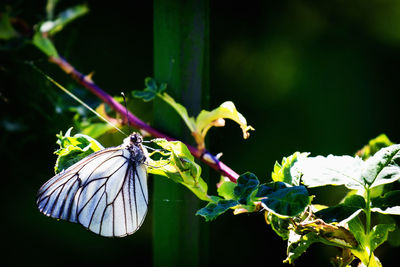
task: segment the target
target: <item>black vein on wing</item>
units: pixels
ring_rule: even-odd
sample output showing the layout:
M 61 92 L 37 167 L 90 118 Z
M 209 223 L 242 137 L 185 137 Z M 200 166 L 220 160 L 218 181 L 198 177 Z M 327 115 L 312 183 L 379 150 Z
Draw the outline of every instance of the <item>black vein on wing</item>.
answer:
M 134 177 L 133 181 L 133 185 L 134 201 L 135 206 L 136 222 L 136 229 L 138 229 L 138 213 L 137 206 L 136 189 L 136 162 L 135 164 L 131 170 L 132 172 L 134 168 L 134 172 L 135 172 L 133 176 Z
M 141 180 L 137 171 L 137 169 L 135 169 L 136 175 L 138 178 L 139 183 L 142 194 L 145 201 L 146 205 L 148 205 L 148 198 L 147 200 L 143 189 L 143 187 L 141 181 Z
M 94 153 L 71 166 L 71 167 L 52 178 L 41 187 L 37 195 L 37 205 L 42 213 L 47 208 L 48 212 L 44 214 L 56 218 L 70 220 L 74 210 L 76 218 L 73 222 L 80 222 L 79 217 L 87 205 L 91 202 L 96 205 L 91 213 L 89 223 L 84 227 L 90 230 L 94 217 L 100 206 L 100 202 L 105 198 L 104 210 L 102 212 L 98 231 L 91 230 L 101 235 L 106 218 L 105 217 L 108 207 L 112 209 L 108 216 L 113 216 L 112 221 L 112 236 L 116 236 L 115 202 L 121 194 L 123 208 L 125 232 L 118 236 L 125 236 L 134 232 L 138 229 L 143 222 L 147 211 L 148 200 L 145 194 L 142 183 L 137 168 L 140 163 L 135 160 L 134 153 L 129 149 L 130 155 L 128 159 L 124 154 L 124 148 L 121 146 L 107 149 Z M 125 165 L 127 164 L 122 184 L 112 201 L 108 204 L 107 184 L 108 180 Z M 90 179 L 96 174 L 97 169 L 110 160 L 122 156 L 124 163 L 110 174 L 104 177 L 97 177 Z M 82 193 L 90 183 L 105 179 L 107 180 L 96 189 L 96 190 L 83 205 L 79 205 L 81 197 Z M 139 179 L 139 185 L 141 194 L 146 205 L 145 214 L 139 223 L 138 205 L 137 201 L 140 196 L 136 193 L 137 184 L 136 179 Z M 88 164 L 93 163 L 93 160 L 104 155 L 105 159 L 99 164 L 94 166 L 90 174 L 83 177 L 84 183 L 78 173 Z M 127 214 L 130 215 L 133 230 L 128 233 L 128 218 Z M 58 214 L 53 214 L 59 201 L 62 201 Z M 96 204 L 93 199 L 99 193 L 104 190 L 101 194 Z M 133 225 L 133 207 L 135 210 L 136 226 Z M 127 185 L 128 196 L 125 195 L 124 189 Z M 60 195 L 66 191 L 64 198 L 60 200 Z M 67 185 L 71 180 L 75 180 L 68 185 Z M 127 208 L 125 203 L 130 203 Z M 111 153 L 107 157 L 106 153 Z M 51 203 L 51 207 L 46 207 Z M 60 184 L 55 186 L 56 182 Z M 67 200 L 69 202 L 66 208 Z M 47 201 L 43 206 L 44 201 Z
M 64 170 L 49 180 L 39 189 L 40 194 L 39 192 L 38 196 L 45 193 L 51 186 L 53 184 L 57 182 L 62 179 L 66 178 L 70 172 L 76 168 L 80 168 L 76 171 L 72 173 L 74 174 L 69 178 L 67 179 L 70 179 L 76 175 L 84 167 L 93 160 L 107 152 L 113 151 L 113 152 L 110 156 L 110 157 L 115 153 L 121 151 L 122 148 L 118 147 L 112 147 L 94 153 L 85 158 L 80 161 L 79 161 L 65 170 Z M 45 187 L 50 183 L 51 183 L 48 188 Z M 47 188 L 44 190 L 42 188 Z
M 125 172 L 124 181 L 122 185 L 122 199 L 124 215 L 125 232 L 126 233 L 128 233 L 127 224 L 127 215 L 125 203 L 125 197 L 123 189 L 125 186 L 126 181 L 129 174 L 129 165 L 127 168 L 127 171 Z M 129 190 L 128 188 L 128 192 L 129 194 Z M 129 181 L 129 178 L 128 179 Z
M 63 206 L 64 205 L 65 205 L 67 199 L 69 199 L 69 196 L 71 192 L 74 194 L 76 194 L 76 192 L 73 192 L 71 191 L 74 186 L 75 183 L 78 182 L 78 190 L 81 186 L 81 181 L 78 176 L 77 181 L 76 179 L 69 189 L 69 191 L 66 196 L 64 200 Z M 72 209 L 74 202 L 74 197 L 70 196 L 71 200 L 67 209 L 67 220 L 70 220 L 72 211 Z M 77 222 L 77 218 L 75 216 L 75 218 Z M 79 177 L 79 174 L 77 174 L 78 175 Z M 59 217 L 60 219 L 60 216 Z
M 106 192 L 104 191 L 101 195 L 99 201 L 98 201 L 94 210 L 92 214 L 87 228 L 90 229 L 90 228 L 94 215 L 95 214 L 99 204 L 101 201 L 103 197 L 104 195 L 105 197 Z
M 64 172 L 62 173 L 61 177 L 56 176 L 52 178 L 42 186 L 39 190 L 40 193 L 37 194 L 37 199 L 38 197 L 37 204 L 41 202 L 40 198 L 46 193 L 46 194 L 45 198 L 50 196 L 61 186 L 65 184 L 76 176 L 78 177 L 76 179 L 80 180 L 79 176 L 79 172 L 86 166 L 86 164 L 82 164 L 78 162 L 81 168 L 74 172 L 73 175 L 67 178 L 66 177 L 69 173 L 68 169 Z M 103 164 L 108 160 L 113 158 L 117 156 L 121 156 L 125 158 L 127 158 L 122 155 L 118 155 L 114 156 L 115 153 L 120 151 L 122 150 L 116 150 L 100 164 L 96 167 L 90 175 L 99 167 Z M 67 180 L 60 184 L 60 185 L 56 187 L 50 192 L 49 191 L 55 183 L 61 180 L 61 179 L 65 179 Z M 104 154 L 97 153 L 96 155 L 92 154 L 93 156 L 87 161 L 84 162 L 89 163 L 96 158 L 96 156 Z M 42 191 L 42 188 L 45 188 L 47 184 L 48 184 L 48 183 L 52 181 L 52 182 L 46 189 Z M 74 165 L 70 166 L 75 168 Z M 81 184 L 78 188 L 78 190 L 81 186 Z M 88 179 L 90 176 L 86 178 Z M 106 151 L 109 152 L 109 150 Z M 98 151 L 101 152 L 103 151 Z
M 86 183 L 83 187 L 81 191 L 82 192 L 89 184 L 95 181 L 101 180 L 103 179 L 107 179 L 92 195 L 86 202 L 83 206 L 78 212 L 77 210 L 77 214 L 78 218 L 79 216 L 82 211 L 86 206 L 93 198 L 97 193 L 98 191 L 104 187 L 105 188 L 109 178 L 112 176 L 123 167 L 126 163 L 126 162 L 120 166 L 111 174 L 108 176 L 103 177 L 95 178 Z M 80 203 L 80 199 L 81 193 L 80 193 L 78 197 L 78 199 L 77 203 Z M 103 190 L 106 192 L 106 189 Z
M 51 207 L 51 211 L 45 214 L 55 218 L 59 218 L 62 210 L 61 207 L 58 216 L 54 216 L 53 213 L 55 205 L 58 201 L 59 196 L 64 189 L 65 184 L 66 184 L 72 179 L 76 179 L 79 184 L 77 191 L 82 187 L 82 182 L 79 176 L 79 172 L 87 165 L 78 162 L 79 169 L 70 177 L 68 169 L 64 171 L 60 177 L 54 177 L 44 184 L 39 191 L 38 196 L 37 205 L 39 206 L 39 210 L 42 212 L 44 211 L 49 203 L 50 199 L 57 190 L 62 187 L 54 201 L 51 201 L 52 206 Z M 92 172 L 86 179 L 86 182 L 92 174 L 102 165 L 106 162 L 116 157 L 122 157 L 126 159 L 126 157 L 122 155 L 116 155 L 114 154 L 121 151 L 121 149 L 113 151 L 112 150 L 112 154 L 105 159 L 100 164 L 96 166 Z M 89 163 L 97 157 L 95 156 L 99 156 L 104 155 L 104 150 L 97 153 L 91 155 L 94 155 L 83 163 Z M 61 183 L 54 188 L 51 187 L 56 183 L 62 179 L 67 179 Z M 44 206 L 40 207 L 40 203 L 41 203 L 46 199 L 48 200 Z M 74 182 L 68 187 L 68 191 L 72 189 L 75 182 Z M 46 187 L 46 185 L 49 185 L 46 189 L 41 192 L 41 189 Z M 65 197 L 63 201 L 64 203 L 69 198 Z M 110 152 L 111 148 L 105 151 L 106 152 Z M 52 182 L 50 185 L 48 182 Z M 45 197 L 43 195 L 46 193 Z M 70 194 L 68 192 L 67 196 Z M 67 217 L 70 218 L 70 215 Z
M 64 188 L 66 183 L 65 183 L 61 185 L 63 186 L 62 187 L 58 193 L 55 200 L 54 199 L 50 214 L 53 215 L 54 209 L 57 205 L 58 200 L 60 195 Z
M 145 199 L 146 207 L 145 214 L 143 216 L 141 222 L 137 223 L 137 229 L 141 226 L 144 221 L 145 216 L 147 213 L 148 199 L 147 201 L 146 196 L 143 190 L 143 189 L 140 178 L 138 174 L 137 169 L 135 169 L 136 175 L 136 177 L 138 177 L 139 182 L 141 189 L 143 197 L 144 201 Z

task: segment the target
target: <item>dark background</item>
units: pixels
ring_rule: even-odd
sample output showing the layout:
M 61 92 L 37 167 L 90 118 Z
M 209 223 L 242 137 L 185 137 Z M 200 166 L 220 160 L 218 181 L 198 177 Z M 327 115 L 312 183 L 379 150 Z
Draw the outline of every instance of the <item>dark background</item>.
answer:
M 226 100 L 232 100 L 239 110 L 256 130 L 248 140 L 242 140 L 240 128 L 228 121 L 225 128 L 211 130 L 210 149 L 213 153 L 224 152 L 222 160 L 239 173 L 252 170 L 263 182 L 269 179 L 275 161 L 296 151 L 308 151 L 313 155 L 352 154 L 380 133 L 386 133 L 393 142 L 400 143 L 399 109 L 400 25 L 400 2 L 395 0 L 339 1 L 252 1 L 210 1 L 210 107 L 214 108 Z M 6 43 L 0 43 L 1 134 L 2 194 L 3 255 L 0 260 L 8 265 L 117 265 L 128 264 L 132 266 L 150 265 L 152 261 L 151 232 L 152 219 L 150 213 L 141 229 L 133 235 L 122 239 L 101 238 L 85 230 L 79 225 L 47 218 L 38 212 L 35 203 L 36 190 L 53 175 L 56 134 L 73 126 L 72 115 L 66 107 L 77 105 L 24 62 L 30 60 L 59 82 L 71 88 L 79 87 L 56 67 L 49 64 L 40 52 L 33 47 L 14 44 L 11 51 Z M 123 1 L 88 1 L 91 12 L 69 25 L 55 37 L 55 43 L 60 53 L 83 73 L 95 72 L 94 79 L 97 84 L 111 94 L 143 88 L 143 79 L 153 74 L 152 17 L 152 1 L 129 6 Z M 262 214 L 239 215 L 235 216 L 228 213 L 210 223 L 208 262 L 212 266 L 263 264 L 273 266 L 281 265 L 286 255 L 286 244 L 266 225 Z M 14 16 L 23 17 L 30 26 L 44 17 L 45 1 L 9 1 Z M 337 253 L 336 249 L 315 244 L 296 262 L 296 266 L 327 266 L 329 258 Z M 397 257 L 398 249 L 385 244 L 376 251 L 384 265 L 389 267 Z M 147 121 L 151 121 L 151 104 L 143 104 L 136 100 L 131 100 L 135 107 L 132 111 Z M 333 203 L 342 192 L 326 190 L 320 200 Z M 59 10 L 71 5 L 80 1 L 66 1 L 59 4 Z M 92 104 L 96 104 L 96 99 L 82 92 L 82 97 Z M 218 175 L 211 171 L 210 186 L 218 182 Z

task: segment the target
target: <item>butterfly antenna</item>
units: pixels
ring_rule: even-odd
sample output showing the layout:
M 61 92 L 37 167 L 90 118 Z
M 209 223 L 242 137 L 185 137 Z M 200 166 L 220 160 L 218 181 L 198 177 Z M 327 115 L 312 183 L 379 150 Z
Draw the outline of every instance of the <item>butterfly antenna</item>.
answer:
M 128 126 L 131 130 L 131 127 L 132 129 L 129 117 L 129 113 L 128 111 L 126 97 L 124 93 L 125 92 L 121 92 L 121 94 L 123 98 L 126 111 L 126 116 L 128 124 Z
M 108 120 L 89 106 L 84 102 L 67 89 L 46 74 L 31 62 L 27 63 L 30 64 L 32 67 L 46 78 L 60 89 L 63 91 L 79 103 L 92 112 L 96 115 L 114 128 L 121 133 L 126 136 L 128 135 L 125 133 L 115 125 Z

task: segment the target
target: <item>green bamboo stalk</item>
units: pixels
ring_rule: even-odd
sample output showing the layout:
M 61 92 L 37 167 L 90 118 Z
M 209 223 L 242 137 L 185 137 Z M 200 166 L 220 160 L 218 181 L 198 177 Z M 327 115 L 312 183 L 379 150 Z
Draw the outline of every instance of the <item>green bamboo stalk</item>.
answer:
M 188 108 L 189 112 L 196 114 L 202 109 L 207 107 L 209 83 L 209 63 L 208 59 L 209 53 L 208 45 L 209 39 L 209 5 L 208 0 L 154 0 L 154 74 L 156 81 L 168 83 L 168 93 Z M 200 202 L 189 190 L 162 177 L 154 177 L 153 206 L 153 266 L 177 266 L 188 265 L 192 266 L 207 265 L 207 255 L 204 244 L 207 243 L 207 232 L 200 222 L 200 218 L 194 215 L 200 206 Z M 178 115 L 161 100 L 157 99 L 154 102 L 154 125 L 163 132 L 187 142 L 191 142 L 191 137 Z

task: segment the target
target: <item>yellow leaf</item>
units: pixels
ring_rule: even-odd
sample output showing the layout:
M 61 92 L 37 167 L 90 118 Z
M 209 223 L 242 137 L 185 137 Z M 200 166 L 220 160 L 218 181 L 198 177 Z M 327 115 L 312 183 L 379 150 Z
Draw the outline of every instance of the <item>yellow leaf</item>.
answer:
M 198 142 L 200 148 L 204 148 L 204 140 L 207 133 L 210 128 L 214 126 L 217 127 L 221 127 L 225 126 L 225 119 L 230 119 L 234 121 L 239 124 L 242 130 L 243 134 L 243 138 L 246 139 L 250 136 L 249 131 L 254 129 L 252 126 L 248 125 L 246 120 L 242 114 L 238 112 L 234 104 L 230 101 L 226 101 L 217 108 L 211 111 L 202 110 L 196 119 L 195 127 L 196 131 L 193 134 Z

